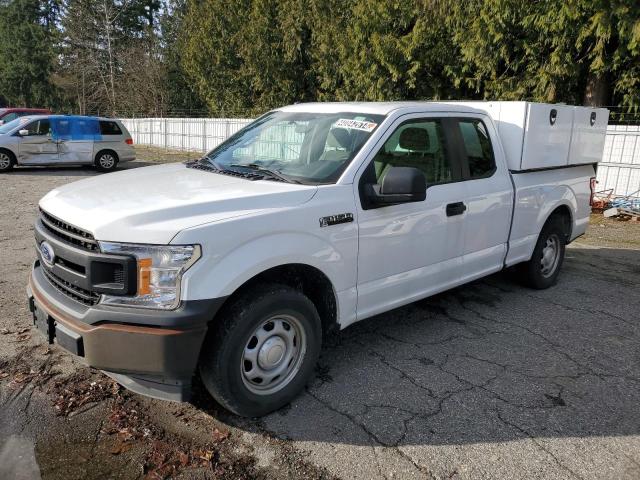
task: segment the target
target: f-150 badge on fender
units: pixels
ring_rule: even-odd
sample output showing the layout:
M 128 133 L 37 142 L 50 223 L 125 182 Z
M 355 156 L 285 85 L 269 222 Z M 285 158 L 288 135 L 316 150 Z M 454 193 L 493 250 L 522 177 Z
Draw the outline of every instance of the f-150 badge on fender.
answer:
M 319 219 L 320 227 L 332 226 L 333 225 L 353 222 L 354 218 L 352 213 L 344 213 L 322 217 Z

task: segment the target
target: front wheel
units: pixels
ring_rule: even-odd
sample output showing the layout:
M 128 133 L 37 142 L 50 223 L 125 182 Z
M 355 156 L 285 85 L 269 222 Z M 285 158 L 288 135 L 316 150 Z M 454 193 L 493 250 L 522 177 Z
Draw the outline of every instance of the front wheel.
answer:
M 544 289 L 548 288 L 556 283 L 564 259 L 565 251 L 566 237 L 562 221 L 559 217 L 551 217 L 543 228 L 538 239 L 531 258 L 532 259 L 518 266 L 522 280 L 527 286 L 537 289 Z
M 249 417 L 262 416 L 287 404 L 302 390 L 311 376 L 320 353 L 322 334 L 321 322 L 314 304 L 301 292 L 284 285 L 270 284 L 256 287 L 241 294 L 221 311 L 205 340 L 200 361 L 200 373 L 204 384 L 209 392 L 222 406 L 239 415 Z
M 8 172 L 12 169 L 15 163 L 15 158 L 11 152 L 7 151 L 0 150 L 0 173 Z
M 95 165 L 98 171 L 105 172 L 110 172 L 115 170 L 118 162 L 118 158 L 115 152 L 109 151 L 102 151 L 96 156 Z

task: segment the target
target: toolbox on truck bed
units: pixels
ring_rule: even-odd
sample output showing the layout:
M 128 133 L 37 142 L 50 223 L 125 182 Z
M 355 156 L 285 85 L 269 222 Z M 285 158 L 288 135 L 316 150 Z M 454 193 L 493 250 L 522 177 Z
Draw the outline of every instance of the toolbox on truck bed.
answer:
M 495 122 L 503 144 L 508 166 L 511 171 L 532 170 L 595 163 L 601 160 L 603 152 L 609 113 L 607 109 L 542 103 L 496 101 L 498 102 L 459 102 L 487 112 Z

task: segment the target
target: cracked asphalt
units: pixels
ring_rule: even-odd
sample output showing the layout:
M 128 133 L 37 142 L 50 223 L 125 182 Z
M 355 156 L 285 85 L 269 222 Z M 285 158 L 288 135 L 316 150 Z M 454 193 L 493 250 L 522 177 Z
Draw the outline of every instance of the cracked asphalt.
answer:
M 227 457 L 250 462 L 252 470 L 227 469 L 225 478 L 347 478 L 352 479 L 426 478 L 450 479 L 503 478 L 640 479 L 640 289 L 640 224 L 613 225 L 597 218 L 586 237 L 569 246 L 558 286 L 541 292 L 520 287 L 507 271 L 351 326 L 324 347 L 314 380 L 291 405 L 262 419 L 239 419 L 223 412 L 200 394 L 192 404 L 175 405 L 127 394 L 126 399 L 149 417 L 148 422 L 181 445 L 203 443 L 214 428 L 231 431 Z M 33 254 L 32 226 L 38 199 L 51 188 L 95 172 L 85 169 L 26 170 L 0 177 L 0 191 L 5 207 L 0 222 L 0 327 L 11 332 L 0 336 L 0 377 L 0 478 L 143 478 L 147 444 L 141 440 L 123 455 L 113 455 L 113 438 L 105 432 L 114 400 L 108 397 L 89 404 L 67 418 L 56 415 L 50 386 L 52 381 L 89 370 L 54 346 L 49 351 L 35 332 L 17 333 L 31 325 L 23 292 Z M 49 374 L 17 387 L 11 365 L 32 365 Z M 216 478 L 216 469 L 183 469 L 172 476 L 183 478 Z

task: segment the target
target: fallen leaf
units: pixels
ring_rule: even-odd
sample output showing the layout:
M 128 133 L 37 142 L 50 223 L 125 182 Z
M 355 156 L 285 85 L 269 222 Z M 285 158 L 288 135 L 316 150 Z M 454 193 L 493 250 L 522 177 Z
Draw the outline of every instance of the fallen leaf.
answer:
M 199 451 L 195 452 L 195 454 L 199 458 L 206 461 L 206 462 L 210 462 L 213 457 L 213 452 L 211 451 Z
M 212 435 L 214 443 L 215 442 L 221 442 L 225 440 L 230 436 L 230 432 L 228 431 L 220 431 L 219 429 L 215 428 Z
M 118 441 L 112 448 L 110 452 L 114 455 L 118 455 L 127 451 L 131 449 L 133 445 L 132 443 L 122 442 L 124 441 Z
M 179 461 L 181 465 L 181 466 L 185 467 L 189 462 L 189 456 L 187 453 L 181 452 L 179 454 Z

